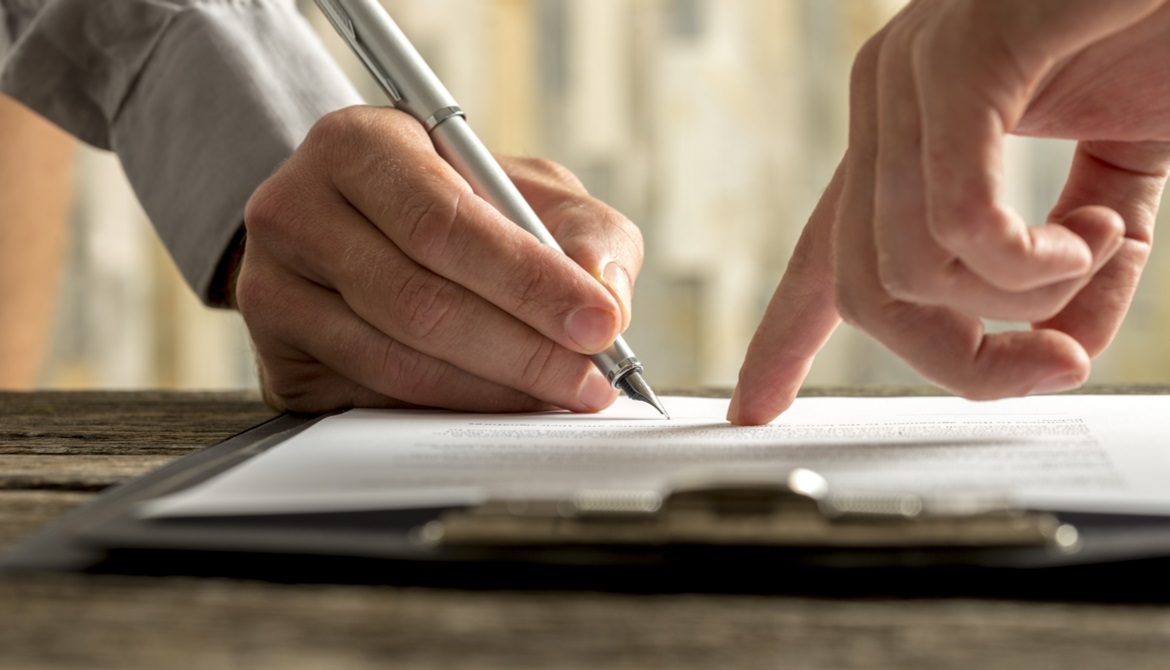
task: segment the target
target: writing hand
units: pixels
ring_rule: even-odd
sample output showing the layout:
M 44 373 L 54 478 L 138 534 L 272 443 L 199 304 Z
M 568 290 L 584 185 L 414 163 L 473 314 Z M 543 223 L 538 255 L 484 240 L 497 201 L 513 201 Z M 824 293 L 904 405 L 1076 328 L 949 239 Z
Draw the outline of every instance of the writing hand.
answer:
M 292 157 L 250 199 L 245 216 L 247 239 L 235 294 L 254 343 L 267 400 L 277 408 L 313 412 L 348 406 L 428 406 L 477 411 L 521 411 L 555 406 L 587 413 L 610 405 L 617 395 L 586 355 L 604 350 L 628 324 L 633 282 L 642 264 L 640 232 L 624 217 L 592 197 L 566 169 L 537 159 L 501 159 L 502 165 L 563 248 L 564 254 L 542 244 L 479 198 L 435 152 L 423 128 L 406 114 L 390 109 L 358 107 L 323 117 Z
M 1125 315 L 1149 253 L 1154 222 L 1170 161 L 1170 80 L 1163 67 L 1170 54 L 1170 8 L 1162 1 L 1099 2 L 1095 0 L 920 0 L 912 3 L 861 49 L 852 73 L 849 149 L 810 220 L 748 352 L 727 418 L 737 424 L 769 422 L 790 405 L 816 354 L 842 318 L 877 339 L 928 380 L 961 396 L 982 399 L 1058 391 L 1084 383 L 1092 358 L 1106 348 Z M 1001 201 L 1003 140 L 1008 133 L 1079 140 L 1066 185 L 1046 224 L 1031 228 Z M 1031 322 L 1031 330 L 986 334 L 981 318 Z

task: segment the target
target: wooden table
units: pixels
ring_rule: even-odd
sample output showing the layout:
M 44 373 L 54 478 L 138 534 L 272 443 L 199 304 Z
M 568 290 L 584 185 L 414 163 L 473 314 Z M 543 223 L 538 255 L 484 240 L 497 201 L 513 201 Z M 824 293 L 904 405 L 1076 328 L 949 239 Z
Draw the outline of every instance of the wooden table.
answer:
M 282 585 L 217 579 L 51 576 L 0 579 L 0 668 L 410 668 L 674 668 L 678 667 L 905 668 L 1170 668 L 1170 606 L 957 599 L 830 599 L 742 595 L 633 595 L 587 592 L 516 592 L 322 585 Z M 271 412 L 250 394 L 126 392 L 0 394 L 0 549 L 92 497 L 102 488 L 149 470 L 181 454 L 209 445 L 271 417 Z

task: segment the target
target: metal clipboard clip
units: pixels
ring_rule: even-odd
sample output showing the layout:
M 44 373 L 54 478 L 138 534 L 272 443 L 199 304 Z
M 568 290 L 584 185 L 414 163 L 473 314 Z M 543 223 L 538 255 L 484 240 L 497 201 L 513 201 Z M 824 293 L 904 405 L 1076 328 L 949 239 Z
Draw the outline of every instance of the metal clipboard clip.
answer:
M 513 548 L 571 546 L 657 546 L 680 545 L 857 549 L 1047 547 L 1068 554 L 1079 549 L 1078 530 L 1048 513 L 1018 509 L 1003 498 L 964 496 L 927 496 L 892 494 L 833 494 L 822 475 L 807 469 L 795 469 L 780 477 L 708 475 L 659 490 L 581 490 L 570 499 L 490 499 L 474 507 L 449 511 L 440 518 L 416 529 L 412 536 L 419 545 L 439 547 Z

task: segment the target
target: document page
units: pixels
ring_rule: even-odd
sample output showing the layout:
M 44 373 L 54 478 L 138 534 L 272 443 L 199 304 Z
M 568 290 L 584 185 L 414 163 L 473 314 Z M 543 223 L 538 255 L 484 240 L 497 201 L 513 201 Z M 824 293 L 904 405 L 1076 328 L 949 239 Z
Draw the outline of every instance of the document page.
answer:
M 976 403 L 953 397 L 803 398 L 771 425 L 739 428 L 725 422 L 727 399 L 663 397 L 672 418 L 667 421 L 648 407 L 623 398 L 603 413 L 464 414 L 434 410 L 353 410 L 323 419 L 283 443 L 194 488 L 148 503 L 142 513 L 154 517 L 331 512 L 473 504 L 493 497 L 565 498 L 582 489 L 668 488 L 671 482 L 715 471 L 722 476 L 784 476 L 791 468 L 804 467 L 821 473 L 835 492 L 967 493 L 1005 495 L 1023 505 L 1051 509 L 1170 514 L 1170 396 L 1049 396 Z

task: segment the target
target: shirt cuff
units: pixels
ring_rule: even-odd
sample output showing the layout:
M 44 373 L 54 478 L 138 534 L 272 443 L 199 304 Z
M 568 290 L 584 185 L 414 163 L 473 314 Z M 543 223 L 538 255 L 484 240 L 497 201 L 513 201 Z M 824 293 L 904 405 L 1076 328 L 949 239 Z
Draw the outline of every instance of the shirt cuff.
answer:
M 328 111 L 363 102 L 299 14 L 277 3 L 205 3 L 177 14 L 167 27 L 111 125 L 111 142 L 144 208 L 187 282 L 207 304 L 223 306 L 231 302 L 216 279 L 240 236 L 244 207 L 252 192 L 296 149 L 312 125 Z
M 47 0 L 25 11 L 0 15 L 6 50 L 0 53 L 0 89 L 86 142 L 117 153 L 137 197 L 187 282 L 207 304 L 223 305 L 228 302 L 219 280 L 240 236 L 244 207 L 251 193 L 295 150 L 316 120 L 330 111 L 363 102 L 289 0 Z

